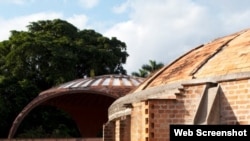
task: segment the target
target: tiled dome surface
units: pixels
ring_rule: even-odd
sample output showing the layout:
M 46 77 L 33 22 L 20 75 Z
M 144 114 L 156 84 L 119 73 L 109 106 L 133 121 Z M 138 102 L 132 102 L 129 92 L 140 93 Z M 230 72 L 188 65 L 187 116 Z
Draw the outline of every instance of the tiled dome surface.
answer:
M 135 91 L 137 91 L 156 86 L 167 84 L 174 82 L 195 79 L 203 78 L 207 78 L 213 76 L 219 76 L 237 73 L 240 72 L 250 72 L 250 30 L 245 30 L 220 38 L 216 39 L 211 42 L 202 45 L 195 48 L 191 50 L 174 61 L 170 64 L 164 67 L 156 73 L 144 83 Z

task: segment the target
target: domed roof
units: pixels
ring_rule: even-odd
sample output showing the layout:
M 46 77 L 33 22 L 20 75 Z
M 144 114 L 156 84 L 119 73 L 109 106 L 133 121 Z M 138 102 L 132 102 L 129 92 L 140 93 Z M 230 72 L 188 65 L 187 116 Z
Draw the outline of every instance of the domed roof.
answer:
M 171 63 L 165 66 L 155 73 L 149 77 L 135 89 L 125 96 L 118 99 L 109 107 L 109 120 L 122 116 L 129 114 L 132 111 L 125 107 L 128 106 L 132 106 L 129 104 L 136 102 L 143 101 L 149 99 L 156 98 L 175 99 L 176 96 L 172 97 L 174 93 L 179 93 L 182 89 L 183 85 L 188 84 L 193 84 L 216 83 L 224 81 L 233 80 L 237 80 L 246 78 L 250 78 L 250 28 L 249 30 L 245 30 L 226 36 L 216 39 L 208 43 L 199 46 L 182 55 Z
M 178 58 L 170 64 L 165 66 L 141 85 L 137 90 L 141 90 L 152 87 L 161 85 L 168 84 L 179 81 L 190 80 L 213 77 L 218 76 L 223 76 L 231 74 L 239 73 L 248 72 L 250 71 L 250 30 L 245 30 L 220 38 L 216 39 L 211 42 L 201 45 L 191 50 Z
M 27 105 L 18 115 L 14 121 L 9 133 L 9 137 L 7 138 L 12 138 L 14 136 L 17 129 L 22 121 L 31 110 L 40 105 L 48 105 L 55 106 L 62 109 L 67 110 L 76 120 L 79 129 L 87 134 L 91 135 L 96 132 L 92 131 L 100 126 L 97 125 L 102 125 L 102 121 L 106 121 L 107 115 L 106 117 L 108 106 L 116 99 L 125 95 L 130 91 L 135 88 L 144 81 L 144 78 L 137 77 L 125 75 L 113 74 L 108 75 L 104 75 L 79 79 L 64 83 L 42 92 Z M 94 117 L 87 118 L 93 113 L 90 109 L 94 109 Z M 91 124 L 91 131 L 89 126 L 85 126 L 85 124 Z M 94 118 L 94 123 L 89 121 L 93 121 Z
M 144 78 L 137 77 L 125 75 L 113 74 L 109 74 L 111 75 L 104 75 L 92 77 L 83 78 L 74 80 L 69 82 L 64 83 L 52 88 L 42 92 L 38 95 L 50 94 L 48 93 L 54 93 L 67 90 L 68 91 L 86 90 L 90 91 L 94 91 L 98 92 L 107 93 L 116 97 L 117 96 L 121 96 L 125 94 L 130 90 L 134 88 L 140 84 L 144 81 Z

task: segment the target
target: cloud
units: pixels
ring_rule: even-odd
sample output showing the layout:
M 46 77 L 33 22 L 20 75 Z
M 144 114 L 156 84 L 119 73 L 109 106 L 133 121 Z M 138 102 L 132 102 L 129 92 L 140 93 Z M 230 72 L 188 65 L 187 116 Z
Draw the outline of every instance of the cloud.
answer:
M 82 30 L 80 29 L 86 28 L 87 23 L 88 19 L 88 17 L 87 16 L 82 14 L 83 15 L 73 15 L 73 16 L 66 19 L 67 21 L 71 23 L 79 29 Z
M 21 30 L 25 31 L 27 30 L 26 26 L 30 24 L 30 22 L 35 22 L 39 20 L 51 20 L 59 18 L 60 19 L 64 19 L 75 26 L 80 29 L 86 28 L 88 19 L 86 15 L 80 14 L 82 15 L 74 15 L 70 17 L 65 18 L 63 14 L 62 13 L 50 12 L 40 12 L 42 13 L 38 13 L 22 16 L 10 19 L 4 19 L 0 17 L 0 25 L 5 28 L 0 28 L 0 34 L 1 32 L 0 41 L 6 40 L 9 38 L 11 29 L 12 30 L 16 30 L 21 31 Z
M 219 37 L 238 31 L 250 26 L 249 12 L 250 6 L 244 6 L 245 9 L 242 9 L 242 6 L 234 6 L 240 10 L 234 9 L 234 13 L 230 13 L 230 9 L 226 8 L 227 3 L 224 4 L 224 9 L 218 9 L 214 8 L 221 2 L 214 1 L 210 3 L 202 3 L 198 1 L 186 0 L 156 0 L 152 1 L 146 0 L 128 0 L 122 4 L 117 8 L 120 12 L 126 9 L 130 9 L 130 18 L 126 21 L 115 24 L 112 28 L 108 29 L 105 33 L 106 36 L 116 36 L 119 40 L 124 41 L 127 45 L 127 50 L 130 56 L 128 58 L 127 62 L 124 67 L 130 75 L 134 71 L 138 71 L 141 66 L 148 63 L 150 59 L 159 62 L 161 62 L 167 65 L 184 53 L 195 47 Z M 230 6 L 234 4 L 229 2 Z
M 203 20 L 201 15 L 206 13 L 202 8 L 194 4 L 190 3 L 184 1 L 181 3 L 174 1 L 158 1 L 160 0 L 152 1 L 147 1 L 138 0 L 130 2 L 130 7 L 134 13 L 130 13 L 130 20 L 116 25 L 112 28 L 107 31 L 106 34 L 108 36 L 115 36 L 122 41 L 126 42 L 127 46 L 127 50 L 130 55 L 125 66 L 129 74 L 133 71 L 137 71 L 143 64 L 147 64 L 149 60 L 156 60 L 157 62 L 168 63 L 175 57 L 188 50 L 189 44 L 191 44 L 191 38 L 196 34 L 201 34 L 204 32 L 199 32 L 199 28 L 197 27 Z M 191 30 L 196 27 L 196 30 Z
M 99 0 L 79 0 L 80 3 L 82 7 L 89 9 L 90 9 L 96 6 L 97 4 L 98 6 Z
M 10 35 L 10 31 L 13 30 L 19 30 L 17 31 L 23 30 L 27 30 L 26 26 L 30 24 L 30 22 L 34 22 L 40 20 L 46 20 L 58 18 L 62 18 L 64 16 L 60 13 L 56 13 L 51 12 L 47 13 L 37 13 L 29 15 L 23 16 L 18 17 L 10 19 L 0 19 L 0 25 L 5 28 L 0 28 L 0 34 L 1 32 L 0 41 L 8 39 Z

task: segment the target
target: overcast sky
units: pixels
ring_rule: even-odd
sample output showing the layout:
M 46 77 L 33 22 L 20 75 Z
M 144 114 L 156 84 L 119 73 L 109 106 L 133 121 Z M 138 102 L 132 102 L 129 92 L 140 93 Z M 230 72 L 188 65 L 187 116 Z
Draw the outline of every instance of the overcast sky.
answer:
M 126 43 L 129 56 L 127 62 L 124 66 L 129 73 L 139 70 L 143 64 L 148 64 L 149 60 L 154 60 L 163 63 L 167 65 L 189 50 L 200 45 L 235 32 L 250 28 L 250 0 L 0 0 L 0 41 L 7 40 L 10 34 L 10 30 L 27 30 L 26 27 L 30 22 L 41 20 L 46 20 L 58 18 L 66 20 L 74 25 L 81 30 L 86 29 L 92 29 L 108 37 L 116 37 L 120 40 Z

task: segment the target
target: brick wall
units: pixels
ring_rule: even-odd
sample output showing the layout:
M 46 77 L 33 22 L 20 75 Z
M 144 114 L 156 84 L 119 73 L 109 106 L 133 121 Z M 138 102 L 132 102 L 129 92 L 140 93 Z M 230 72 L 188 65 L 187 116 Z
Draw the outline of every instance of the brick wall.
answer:
M 129 115 L 127 116 L 125 116 L 121 118 L 120 123 L 120 141 L 130 141 L 130 132 L 131 126 L 130 122 L 131 124 L 131 119 Z
M 220 84 L 222 88 L 221 101 L 221 123 L 224 124 L 250 124 L 250 80 L 248 79 L 244 80 L 239 80 L 235 81 L 221 82 Z
M 169 124 L 194 124 L 194 119 L 197 113 L 198 108 L 202 97 L 205 91 L 207 84 L 185 84 L 183 93 L 179 95 L 177 95 L 176 99 L 150 99 L 132 104 L 133 107 L 131 111 L 131 128 L 129 125 L 129 118 L 123 121 L 119 119 L 119 138 L 117 137 L 116 141 L 126 140 L 122 134 L 129 136 L 131 141 L 169 141 Z M 218 94 L 216 98 L 220 101 L 216 108 L 219 108 L 218 112 L 212 114 L 219 114 L 219 124 L 250 124 L 250 79 L 244 80 L 236 80 L 224 82 L 219 82 L 218 84 L 221 88 L 217 94 Z M 125 132 L 130 131 L 130 135 Z
M 174 116 L 173 119 L 172 124 L 178 123 L 183 124 L 193 124 L 195 115 L 198 109 L 199 104 L 206 86 L 205 84 L 201 84 L 197 85 L 184 85 L 184 89 L 185 91 L 183 96 L 179 96 L 177 97 L 178 101 L 179 102 L 173 105 L 178 111 L 179 114 Z M 179 116 L 178 120 L 174 119 Z
M 159 100 L 155 99 L 157 100 L 148 100 L 148 102 L 147 102 L 149 106 L 148 106 L 149 108 L 147 114 L 148 112 L 148 122 L 147 120 L 148 128 L 148 141 L 161 141 L 169 140 L 169 121 L 174 113 L 170 109 L 172 103 L 176 103 L 172 100 Z
M 192 124 L 200 100 L 205 86 L 204 84 L 202 85 L 193 85 L 185 86 L 185 95 L 177 96 L 177 100 L 171 99 L 149 99 L 143 102 L 133 103 L 133 106 L 131 116 L 131 140 L 136 141 L 157 141 L 164 140 L 169 141 L 169 124 Z
M 109 122 L 104 125 L 104 141 L 130 141 L 130 135 L 131 123 L 130 125 L 131 121 L 130 115 L 116 119 L 114 122 Z

